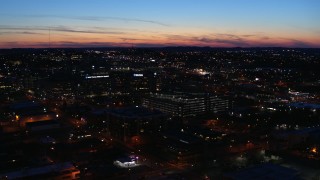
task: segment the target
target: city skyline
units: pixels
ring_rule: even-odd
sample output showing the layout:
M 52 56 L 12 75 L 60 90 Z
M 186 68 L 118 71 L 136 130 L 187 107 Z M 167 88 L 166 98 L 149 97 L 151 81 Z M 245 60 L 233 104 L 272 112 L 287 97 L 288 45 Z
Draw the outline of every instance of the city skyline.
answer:
M 320 13 L 317 9 L 320 5 L 320 1 L 312 0 L 284 0 L 280 2 L 275 0 L 261 2 L 249 0 L 243 0 L 235 2 L 230 0 L 224 1 L 214 1 L 204 0 L 200 2 L 190 0 L 182 1 L 149 1 L 145 0 L 137 1 L 124 0 L 120 1 L 113 0 L 107 1 L 88 1 L 84 0 L 56 1 L 51 0 L 43 1 L 38 0 L 22 1 L 15 0 L 9 1 L 3 0 L 0 9 L 0 48 L 37 48 L 60 47 L 125 47 L 131 46 L 142 47 L 185 46 L 237 47 L 287 47 L 320 48 L 320 25 L 318 21 Z

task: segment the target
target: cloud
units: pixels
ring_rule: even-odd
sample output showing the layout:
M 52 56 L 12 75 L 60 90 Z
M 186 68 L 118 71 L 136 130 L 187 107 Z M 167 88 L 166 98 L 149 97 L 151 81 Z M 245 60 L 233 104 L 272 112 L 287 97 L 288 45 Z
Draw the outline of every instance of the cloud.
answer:
M 200 42 L 203 42 L 209 44 L 220 44 L 230 46 L 241 46 L 239 47 L 249 46 L 250 44 L 249 42 L 239 37 L 232 37 L 235 39 L 219 38 L 203 37 L 199 38 L 195 38 Z
M 135 18 L 118 17 L 108 16 L 70 16 L 52 15 L 14 15 L 17 16 L 21 17 L 40 18 L 50 18 L 69 19 L 86 21 L 111 21 L 109 20 L 128 22 L 136 22 L 153 24 L 163 26 L 169 27 L 171 25 L 162 22 L 151 20 Z M 3 16 L 11 16 L 13 15 L 4 14 L 0 14 Z
M 61 47 L 81 47 L 79 48 L 84 47 L 112 47 L 117 45 L 119 43 L 107 42 L 86 42 L 82 43 L 70 41 L 58 41 L 60 42 L 56 42 L 52 45 L 54 46 Z
M 138 38 L 130 38 L 125 37 L 121 38 L 118 38 L 125 42 L 130 41 L 150 41 L 150 39 Z
M 169 39 L 167 40 L 178 41 L 191 42 L 194 44 L 196 44 L 208 46 L 239 46 L 243 47 L 245 46 L 249 46 L 250 44 L 249 40 L 241 36 L 230 34 L 225 34 L 217 33 L 216 34 L 197 36 L 177 35 L 164 35 Z M 248 35 L 244 35 L 247 36 L 248 38 Z
M 0 33 L 10 33 L 15 34 L 13 33 L 18 33 L 25 32 L 25 34 L 29 33 L 30 34 L 38 34 L 35 32 L 31 32 L 34 31 L 44 31 L 48 32 L 49 30 L 52 31 L 66 32 L 79 33 L 99 34 L 124 34 L 124 32 L 118 31 L 110 31 L 107 29 L 97 29 L 75 28 L 64 26 L 54 26 L 50 27 L 40 26 L 0 26 Z M 5 30 L 7 31 L 3 31 L 1 32 L 1 30 Z
M 132 45 L 128 43 L 124 43 L 104 42 L 83 42 L 83 43 L 72 41 L 54 41 L 56 42 L 52 42 L 51 45 L 52 48 L 56 47 L 63 48 L 77 48 L 96 47 L 117 47 L 130 46 Z M 43 42 L 3 42 L 1 44 L 0 42 L 0 46 L 6 47 L 25 48 L 25 47 L 32 48 L 47 48 L 49 47 L 49 43 Z
M 239 35 L 222 33 L 215 33 L 211 34 L 203 35 L 199 36 L 181 35 L 173 35 L 171 34 L 167 35 L 163 35 L 170 41 L 176 41 L 203 46 L 207 46 L 230 47 L 254 47 L 258 46 L 263 47 L 286 47 L 284 46 L 291 47 L 318 47 L 319 45 L 304 41 L 295 39 L 281 38 L 273 38 L 266 35 L 264 33 L 250 34 Z
M 133 43 L 135 44 L 124 42 L 83 42 L 83 43 L 72 41 L 57 41 L 50 44 L 52 48 L 58 47 L 59 48 L 77 48 L 106 47 L 133 47 L 131 46 L 138 47 L 157 47 L 174 46 L 178 46 L 183 44 L 175 43 L 160 43 L 162 44 L 155 43 Z M 33 43 L 27 42 L 4 42 L 0 43 L 0 48 L 12 48 L 10 47 L 19 48 L 48 48 L 49 44 L 45 42 L 31 42 Z
M 312 47 L 313 45 L 307 42 L 295 39 L 288 39 L 289 41 L 290 46 L 299 48 L 308 47 Z
M 59 35 L 70 35 L 71 37 L 59 38 L 55 39 L 52 43 L 52 47 L 108 47 L 123 46 L 152 47 L 175 46 L 201 46 L 224 47 L 254 47 L 258 46 L 263 47 L 277 47 L 281 46 L 294 47 L 318 47 L 320 44 L 294 39 L 271 37 L 264 33 L 242 34 L 215 33 L 201 34 L 170 34 L 152 33 L 147 35 L 141 31 L 132 29 L 111 28 L 99 27 L 81 27 L 59 26 L 10 26 L 0 25 L 0 35 L 12 34 L 41 35 L 48 35 L 49 29 Z M 35 43 L 26 41 L 17 43 L 13 42 L 0 42 L 0 47 L 48 47 L 48 42 L 41 42 Z M 104 41 L 108 41 L 105 36 L 93 36 L 95 37 L 81 35 L 73 36 L 72 33 L 103 34 L 110 35 L 107 37 L 112 37 L 112 42 L 102 42 Z M 70 32 L 68 33 L 57 33 L 59 32 Z M 67 41 L 57 41 L 62 39 Z M 47 37 L 46 39 L 43 41 L 47 41 Z
M 218 33 L 213 35 L 216 37 L 222 38 L 235 39 L 240 39 L 242 38 L 238 35 L 230 34 L 222 33 Z M 249 36 L 247 35 L 240 35 L 243 36 Z
M 117 31 L 109 31 L 105 29 L 106 30 L 92 30 L 80 29 L 76 29 L 68 27 L 63 26 L 60 26 L 56 27 L 52 27 L 49 29 L 54 31 L 69 32 L 79 33 L 100 34 L 124 34 L 123 32 Z
M 60 18 L 73 19 L 80 20 L 97 21 L 115 20 L 119 21 L 132 22 L 138 22 L 154 24 L 168 27 L 171 25 L 167 24 L 158 21 L 148 20 L 132 18 L 113 17 L 109 16 L 103 17 L 89 17 L 91 16 L 83 17 L 74 17 L 60 16 L 56 16 L 54 17 Z
M 0 31 L 0 35 L 13 34 L 21 34 L 36 35 L 43 35 L 44 33 L 35 32 L 29 31 Z
M 269 40 L 272 39 L 268 36 L 261 36 L 260 39 L 263 40 Z

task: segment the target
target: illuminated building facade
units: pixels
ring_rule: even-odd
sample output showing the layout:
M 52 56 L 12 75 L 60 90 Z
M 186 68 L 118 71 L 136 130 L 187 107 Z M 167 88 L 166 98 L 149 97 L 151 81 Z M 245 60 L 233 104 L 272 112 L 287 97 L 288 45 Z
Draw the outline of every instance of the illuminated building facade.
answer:
M 183 117 L 193 116 L 204 113 L 208 112 L 215 113 L 222 112 L 228 110 L 229 104 L 227 99 L 220 97 L 201 93 L 201 94 L 162 94 L 154 93 L 156 94 L 150 94 L 149 98 L 145 98 L 143 102 L 143 106 L 148 108 L 155 109 L 159 110 L 165 113 L 170 114 L 174 116 Z

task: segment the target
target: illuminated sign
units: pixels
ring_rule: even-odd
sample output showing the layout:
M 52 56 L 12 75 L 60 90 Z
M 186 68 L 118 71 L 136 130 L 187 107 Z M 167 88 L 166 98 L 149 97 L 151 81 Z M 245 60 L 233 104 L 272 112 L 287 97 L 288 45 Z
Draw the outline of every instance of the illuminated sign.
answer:
M 185 143 L 185 144 L 189 144 L 189 142 L 185 141 L 180 139 L 179 141 Z
M 108 75 L 100 75 L 96 76 L 87 76 L 86 79 L 94 79 L 103 78 L 107 78 L 110 76 Z
M 133 74 L 134 77 L 143 77 L 145 75 L 141 74 Z

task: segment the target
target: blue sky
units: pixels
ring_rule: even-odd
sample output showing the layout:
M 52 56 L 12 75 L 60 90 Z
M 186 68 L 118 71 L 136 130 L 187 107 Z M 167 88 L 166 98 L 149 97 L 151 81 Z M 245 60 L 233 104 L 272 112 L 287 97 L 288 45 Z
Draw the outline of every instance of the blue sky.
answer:
M 0 15 L 0 48 L 23 47 L 42 47 L 48 44 L 48 28 L 52 33 L 52 44 L 58 47 L 97 46 L 125 46 L 129 44 L 134 44 L 138 46 L 194 45 L 201 46 L 217 46 L 221 47 L 248 46 L 278 46 L 301 47 L 320 47 L 320 1 L 316 0 L 268 0 L 264 1 L 256 0 L 24 0 L 1 0 Z

